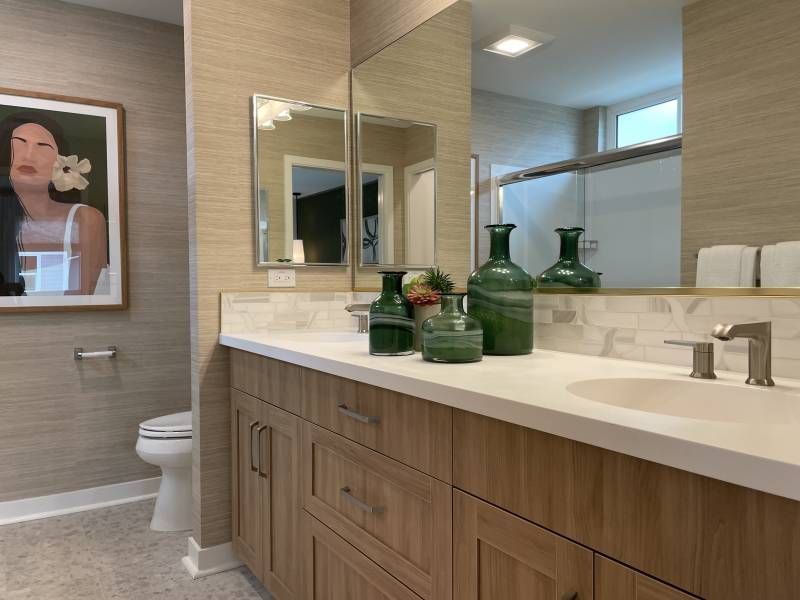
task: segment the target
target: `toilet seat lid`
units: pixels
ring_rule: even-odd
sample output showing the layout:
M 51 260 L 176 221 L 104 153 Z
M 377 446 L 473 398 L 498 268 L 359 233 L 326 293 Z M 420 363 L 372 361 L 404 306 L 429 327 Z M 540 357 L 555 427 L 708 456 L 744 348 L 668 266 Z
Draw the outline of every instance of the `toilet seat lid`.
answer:
M 180 433 L 184 435 L 191 434 L 192 430 L 192 415 L 191 411 L 182 412 L 171 414 L 155 418 L 141 423 L 139 427 L 141 431 L 157 433 Z

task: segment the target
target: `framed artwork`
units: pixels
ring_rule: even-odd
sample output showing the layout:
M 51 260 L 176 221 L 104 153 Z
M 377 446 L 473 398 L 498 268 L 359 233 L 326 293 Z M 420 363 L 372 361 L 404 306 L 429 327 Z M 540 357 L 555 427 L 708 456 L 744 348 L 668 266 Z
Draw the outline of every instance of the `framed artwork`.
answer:
M 94 309 L 123 309 L 127 307 L 125 207 L 124 109 L 120 104 L 0 88 L 0 312 L 48 311 Z

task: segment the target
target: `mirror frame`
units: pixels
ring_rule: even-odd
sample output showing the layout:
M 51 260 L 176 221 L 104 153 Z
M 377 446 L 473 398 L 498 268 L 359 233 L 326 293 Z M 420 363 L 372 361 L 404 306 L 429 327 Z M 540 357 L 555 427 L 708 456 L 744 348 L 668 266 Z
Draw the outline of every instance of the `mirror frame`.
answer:
M 260 268 L 277 268 L 330 267 L 348 268 L 352 261 L 352 253 L 351 248 L 347 249 L 345 262 L 337 263 L 307 263 L 283 262 L 272 260 L 262 260 L 259 250 L 260 241 L 259 220 L 259 206 L 260 176 L 258 157 L 258 137 L 257 112 L 259 100 L 264 99 L 302 105 L 314 108 L 341 112 L 343 116 L 344 146 L 343 144 L 344 158 L 346 221 L 346 231 L 350 232 L 352 228 L 352 213 L 351 209 L 352 197 L 350 179 L 349 174 L 351 170 L 350 147 L 350 112 L 348 108 L 329 106 L 264 94 L 252 94 L 250 108 L 252 157 L 251 161 L 253 182 L 252 187 L 254 214 L 255 267 Z M 269 235 L 269 225 L 266 233 Z
M 432 264 L 426 264 L 418 265 L 402 263 L 384 264 L 386 263 L 367 264 L 363 263 L 363 248 L 361 243 L 357 244 L 358 260 L 359 269 L 372 270 L 423 270 L 435 267 L 438 263 L 438 245 L 437 241 L 438 223 L 438 200 L 439 178 L 437 169 L 438 137 L 438 125 L 432 123 L 358 111 L 354 113 L 355 129 L 355 138 L 356 142 L 354 150 L 355 158 L 355 173 L 354 186 L 356 190 L 354 197 L 357 205 L 356 210 L 357 222 L 354 227 L 356 240 L 361 236 L 361 225 L 363 218 L 363 187 L 361 183 L 362 179 L 362 117 L 368 117 L 409 122 L 415 125 L 434 127 L 434 188 L 435 192 L 434 205 L 434 259 Z

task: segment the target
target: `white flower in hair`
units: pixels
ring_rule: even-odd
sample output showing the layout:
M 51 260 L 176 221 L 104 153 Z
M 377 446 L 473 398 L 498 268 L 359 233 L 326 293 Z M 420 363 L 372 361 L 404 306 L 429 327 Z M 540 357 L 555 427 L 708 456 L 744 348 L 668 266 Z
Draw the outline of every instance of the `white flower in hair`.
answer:
M 66 157 L 59 155 L 53 167 L 52 178 L 53 184 L 58 191 L 63 192 L 74 189 L 83 190 L 89 185 L 89 181 L 83 176 L 91 171 L 91 162 L 87 159 L 83 159 L 79 161 L 77 155 L 73 155 Z

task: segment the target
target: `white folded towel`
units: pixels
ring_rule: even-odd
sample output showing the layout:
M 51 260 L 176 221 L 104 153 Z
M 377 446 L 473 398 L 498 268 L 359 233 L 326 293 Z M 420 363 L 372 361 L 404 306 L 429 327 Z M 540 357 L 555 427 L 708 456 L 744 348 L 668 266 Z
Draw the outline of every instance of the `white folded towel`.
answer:
M 770 288 L 783 287 L 800 287 L 800 241 L 779 243 L 775 245 L 766 246 L 762 249 L 761 266 L 761 286 Z
M 754 287 L 756 282 L 756 269 L 758 261 L 758 248 L 741 245 L 720 245 L 701 249 L 698 255 L 696 287 Z

